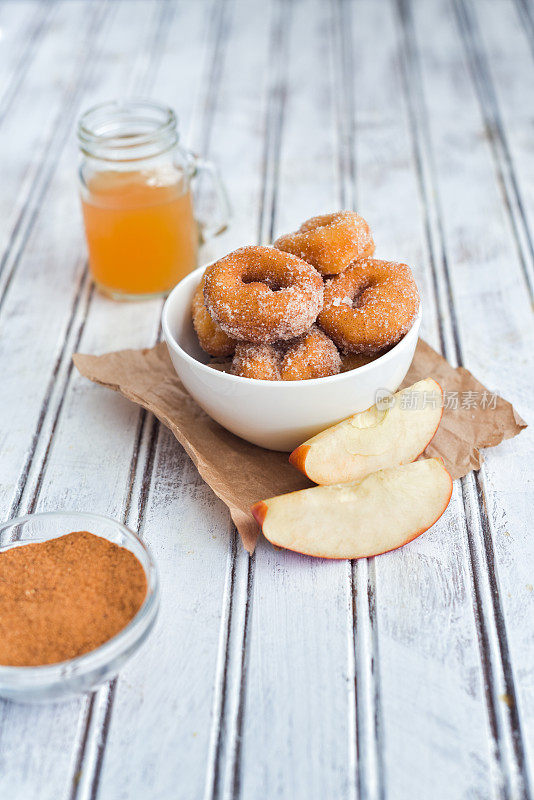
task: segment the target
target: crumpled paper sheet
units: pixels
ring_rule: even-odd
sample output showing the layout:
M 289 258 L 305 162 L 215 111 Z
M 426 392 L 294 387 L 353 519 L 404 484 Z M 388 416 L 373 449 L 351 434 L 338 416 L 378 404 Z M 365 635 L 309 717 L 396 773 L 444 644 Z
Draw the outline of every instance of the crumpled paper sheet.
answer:
M 151 412 L 171 430 L 193 461 L 201 476 L 228 507 L 247 551 L 253 552 L 260 530 L 250 511 L 250 506 L 258 500 L 311 486 L 311 482 L 289 464 L 287 453 L 266 450 L 245 441 L 227 431 L 205 414 L 187 392 L 174 371 L 164 342 L 150 349 L 118 351 L 98 356 L 75 354 L 73 360 L 80 373 L 92 381 L 116 391 Z M 453 478 L 462 477 L 472 469 L 478 469 L 482 462 L 480 448 L 493 446 L 518 434 L 527 425 L 507 401 L 492 394 L 465 369 L 453 367 L 424 341 L 419 340 L 414 359 L 403 385 L 408 386 L 422 378 L 433 377 L 440 383 L 451 407 L 445 408 L 439 429 L 423 455 L 442 457 Z M 458 407 L 454 409 L 456 392 Z

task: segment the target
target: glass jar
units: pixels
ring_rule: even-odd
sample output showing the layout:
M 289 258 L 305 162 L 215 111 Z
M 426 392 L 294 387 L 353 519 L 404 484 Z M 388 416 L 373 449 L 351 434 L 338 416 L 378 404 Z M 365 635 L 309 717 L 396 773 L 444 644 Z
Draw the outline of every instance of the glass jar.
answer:
M 172 109 L 146 100 L 111 101 L 94 107 L 82 116 L 77 127 L 82 158 L 79 174 L 81 197 L 91 274 L 98 288 L 113 299 L 138 299 L 167 294 L 179 280 L 196 267 L 200 234 L 206 239 L 223 231 L 227 226 L 230 214 L 226 193 L 216 167 L 186 150 L 180 145 L 176 117 Z M 219 216 L 212 224 L 199 223 L 195 215 L 191 180 L 202 172 L 209 177 Z

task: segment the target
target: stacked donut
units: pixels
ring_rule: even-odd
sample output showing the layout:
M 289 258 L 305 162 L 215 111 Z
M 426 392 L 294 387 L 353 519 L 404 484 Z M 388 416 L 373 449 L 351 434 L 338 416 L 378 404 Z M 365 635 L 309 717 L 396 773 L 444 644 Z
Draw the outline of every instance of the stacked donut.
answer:
M 243 377 L 267 380 L 301 380 L 325 377 L 363 364 L 384 352 L 400 340 L 410 328 L 418 312 L 419 296 L 410 268 L 403 264 L 372 259 L 375 247 L 368 224 L 356 212 L 342 211 L 337 213 L 315 217 L 302 224 L 297 232 L 280 237 L 272 247 L 255 246 L 244 247 L 226 256 L 208 267 L 194 296 L 192 311 L 193 322 L 202 350 L 219 359 L 233 357 L 230 372 Z

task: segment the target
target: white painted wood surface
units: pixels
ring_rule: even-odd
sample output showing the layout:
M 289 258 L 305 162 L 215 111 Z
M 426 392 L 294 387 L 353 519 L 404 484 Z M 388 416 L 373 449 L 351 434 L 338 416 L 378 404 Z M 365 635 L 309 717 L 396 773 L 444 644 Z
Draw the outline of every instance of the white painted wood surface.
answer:
M 71 367 L 71 354 L 150 345 L 157 340 L 161 302 L 119 306 L 95 294 L 89 282 L 76 191 L 75 118 L 92 102 L 131 93 L 153 96 L 177 108 L 185 143 L 221 164 L 236 214 L 228 231 L 204 249 L 206 260 L 248 242 L 268 241 L 309 215 L 342 206 L 355 207 L 370 220 L 381 255 L 413 263 L 425 304 L 424 336 L 453 362 L 464 364 L 532 421 L 533 364 L 532 317 L 534 194 L 533 140 L 534 10 L 527 0 L 255 0 L 61 0 L 0 3 L 0 372 L 2 379 L 0 438 L 0 514 L 5 518 L 34 509 L 89 508 L 124 519 L 150 543 L 160 566 L 163 592 L 160 618 L 150 642 L 109 687 L 65 705 L 32 707 L 0 702 L 0 797 L 12 800 L 125 799 L 372 800 L 521 800 L 532 796 L 534 756 L 534 540 L 532 533 L 532 431 L 487 453 L 483 470 L 458 482 L 447 514 L 431 531 L 396 553 L 356 563 L 324 563 L 260 545 L 251 559 L 241 549 L 224 507 L 202 482 L 173 436 L 135 406 L 82 380 Z

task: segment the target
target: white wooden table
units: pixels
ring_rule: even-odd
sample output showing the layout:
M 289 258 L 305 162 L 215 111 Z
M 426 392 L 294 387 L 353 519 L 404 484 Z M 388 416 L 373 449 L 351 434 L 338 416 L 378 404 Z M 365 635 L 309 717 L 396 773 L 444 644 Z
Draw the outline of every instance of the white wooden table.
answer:
M 89 281 L 77 198 L 75 120 L 93 102 L 131 94 L 152 96 L 177 108 L 185 143 L 221 164 L 236 214 L 231 228 L 202 253 L 208 260 L 243 244 L 269 241 L 313 214 L 343 207 L 357 208 L 371 223 L 380 254 L 413 264 L 424 302 L 423 336 L 453 363 L 464 364 L 532 421 L 533 357 L 532 317 L 534 202 L 534 8 L 525 0 L 332 0 L 175 0 L 9 1 L 0 3 L 0 515 L 4 519 L 30 511 L 64 508 L 94 510 L 123 519 L 148 541 L 160 565 L 163 588 L 160 618 L 150 642 L 111 685 L 68 704 L 47 707 L 0 703 L 0 797 L 4 800 L 275 800 L 520 800 L 531 797 L 534 780 L 534 552 L 531 430 L 487 453 L 484 468 L 456 483 L 450 508 L 432 530 L 398 552 L 356 563 L 315 561 L 260 544 L 252 559 L 241 549 L 225 508 L 202 481 L 174 437 L 134 405 L 80 378 L 71 365 L 71 354 L 153 345 L 157 338 L 161 303 L 115 304 L 95 294 Z

